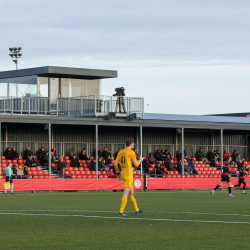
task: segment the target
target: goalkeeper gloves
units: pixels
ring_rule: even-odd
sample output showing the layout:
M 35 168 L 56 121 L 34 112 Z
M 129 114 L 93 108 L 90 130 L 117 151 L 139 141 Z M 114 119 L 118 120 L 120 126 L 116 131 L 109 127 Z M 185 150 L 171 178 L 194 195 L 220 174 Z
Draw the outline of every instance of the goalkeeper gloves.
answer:
M 145 159 L 143 157 L 139 157 L 141 158 L 137 161 L 141 162 Z
M 121 181 L 122 179 L 120 170 L 117 174 L 119 180 Z

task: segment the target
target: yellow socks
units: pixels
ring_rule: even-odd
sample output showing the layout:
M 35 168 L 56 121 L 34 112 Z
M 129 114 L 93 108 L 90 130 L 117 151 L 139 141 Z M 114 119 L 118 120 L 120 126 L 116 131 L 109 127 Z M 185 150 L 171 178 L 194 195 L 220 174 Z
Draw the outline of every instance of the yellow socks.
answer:
M 131 198 L 130 200 L 132 204 L 135 209 L 136 213 L 137 211 L 138 213 L 139 209 L 137 206 L 136 199 L 135 198 Z
M 123 213 L 127 202 L 127 197 L 122 197 L 121 202 L 120 213 Z

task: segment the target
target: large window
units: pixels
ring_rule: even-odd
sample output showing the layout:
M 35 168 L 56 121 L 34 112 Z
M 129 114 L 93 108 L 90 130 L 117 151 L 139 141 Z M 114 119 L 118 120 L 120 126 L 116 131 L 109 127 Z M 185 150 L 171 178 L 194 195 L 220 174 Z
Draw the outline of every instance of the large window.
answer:
M 27 97 L 25 96 L 33 97 L 37 96 L 37 76 L 28 76 L 24 77 L 18 77 L 12 78 L 0 79 L 1 95 L 1 96 L 12 97 Z
M 62 98 L 73 97 L 84 96 L 91 95 L 95 95 L 98 97 L 100 94 L 100 80 L 88 80 L 76 79 L 72 79 L 62 78 L 61 81 L 61 96 Z
M 37 78 L 38 90 L 38 96 L 41 97 L 48 97 L 48 77 L 39 77 Z

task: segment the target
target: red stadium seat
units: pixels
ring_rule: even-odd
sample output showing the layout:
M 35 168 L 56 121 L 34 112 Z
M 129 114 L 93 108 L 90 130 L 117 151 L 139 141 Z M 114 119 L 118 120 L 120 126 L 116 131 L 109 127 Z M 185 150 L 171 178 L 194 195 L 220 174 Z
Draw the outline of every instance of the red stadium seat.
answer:
M 37 171 L 38 175 L 42 175 L 43 177 L 43 171 Z
M 49 175 L 49 172 L 47 171 L 43 171 L 44 176 L 45 175 Z
M 75 175 L 80 175 L 80 171 L 75 171 Z
M 91 175 L 96 175 L 96 171 L 91 171 Z
M 91 174 L 90 171 L 85 171 L 86 175 L 90 175 Z
M 36 171 L 36 167 L 31 167 L 31 171 Z
M 44 179 L 44 176 L 39 176 L 38 175 L 39 179 Z
M 82 179 L 86 179 L 87 177 L 85 174 L 83 177 L 82 175 Z
M 41 167 L 37 167 L 36 170 L 38 171 L 42 171 Z
M 101 179 L 104 177 L 101 175 L 100 174 L 98 178 Z
M 85 175 L 86 172 L 84 171 L 80 171 L 81 176 L 82 175 Z
M 92 179 L 92 176 L 90 175 L 87 176 L 88 179 Z
M 38 176 L 36 174 L 34 177 L 33 175 L 33 179 L 38 179 Z
M 32 175 L 38 175 L 37 171 L 32 171 Z
M 83 167 L 78 167 L 80 168 L 77 170 L 82 171 L 85 169 Z

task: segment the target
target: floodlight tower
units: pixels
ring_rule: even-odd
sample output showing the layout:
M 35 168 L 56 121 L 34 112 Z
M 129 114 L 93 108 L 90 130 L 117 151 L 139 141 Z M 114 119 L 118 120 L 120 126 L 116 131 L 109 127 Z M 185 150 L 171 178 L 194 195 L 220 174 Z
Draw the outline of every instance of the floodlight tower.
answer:
M 16 69 L 17 71 L 18 58 L 21 58 L 22 54 L 23 53 L 20 53 L 22 49 L 22 47 L 12 47 L 14 48 L 9 48 L 9 50 L 11 53 L 9 54 L 11 58 L 14 58 L 13 62 L 16 64 Z

